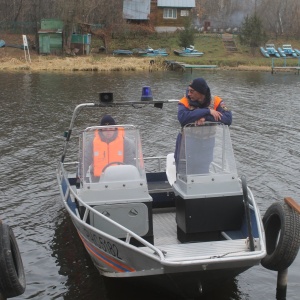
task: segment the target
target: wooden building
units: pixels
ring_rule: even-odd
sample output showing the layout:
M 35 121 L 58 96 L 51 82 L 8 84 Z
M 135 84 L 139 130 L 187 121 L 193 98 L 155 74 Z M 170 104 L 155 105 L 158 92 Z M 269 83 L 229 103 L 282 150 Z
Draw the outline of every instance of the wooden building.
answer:
M 184 27 L 186 17 L 190 17 L 191 9 L 195 8 L 195 0 L 123 0 L 123 18 L 131 22 L 151 22 L 154 26 L 157 32 L 168 31 L 175 31 Z

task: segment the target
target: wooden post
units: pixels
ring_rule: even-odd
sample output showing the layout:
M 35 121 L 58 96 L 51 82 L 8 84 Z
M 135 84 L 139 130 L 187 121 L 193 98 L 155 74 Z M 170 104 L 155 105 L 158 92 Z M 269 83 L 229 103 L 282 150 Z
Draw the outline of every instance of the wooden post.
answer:
M 285 203 L 286 203 L 300 214 L 300 205 L 294 200 L 290 197 L 285 197 L 284 199 Z
M 276 298 L 278 300 L 286 300 L 287 285 L 287 281 L 288 269 L 284 269 L 286 270 L 278 271 L 277 281 Z

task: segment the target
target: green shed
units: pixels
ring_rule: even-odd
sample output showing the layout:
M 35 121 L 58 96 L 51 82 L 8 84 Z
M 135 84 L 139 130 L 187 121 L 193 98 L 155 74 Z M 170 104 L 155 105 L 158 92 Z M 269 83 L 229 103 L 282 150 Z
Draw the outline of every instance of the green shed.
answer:
M 41 28 L 38 32 L 39 40 L 39 54 L 62 54 L 63 52 L 63 27 L 64 25 L 62 21 L 57 19 L 42 19 L 41 22 Z
M 86 54 L 90 54 L 91 46 L 91 34 L 72 34 L 71 43 L 71 48 L 74 49 L 78 49 L 77 55 L 78 54 L 84 55 Z

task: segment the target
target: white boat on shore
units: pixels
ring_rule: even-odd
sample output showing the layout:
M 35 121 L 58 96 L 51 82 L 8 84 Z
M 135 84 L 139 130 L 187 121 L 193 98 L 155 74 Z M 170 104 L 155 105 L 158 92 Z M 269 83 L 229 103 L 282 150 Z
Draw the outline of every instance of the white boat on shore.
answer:
M 214 286 L 234 277 L 259 263 L 267 257 L 265 266 L 274 265 L 273 249 L 267 253 L 265 233 L 261 216 L 252 192 L 247 186 L 245 177 L 239 178 L 237 170 L 228 126 L 216 123 L 210 123 L 203 126 L 187 126 L 183 128 L 183 135 L 177 167 L 174 162 L 174 155 L 171 151 L 163 157 L 144 157 L 138 128 L 133 125 L 118 125 L 75 127 L 75 121 L 79 113 L 86 109 L 94 111 L 99 117 L 99 110 L 110 107 L 117 107 L 133 109 L 137 106 L 150 105 L 161 107 L 168 104 L 174 105 L 175 100 L 157 101 L 146 99 L 147 101 L 113 102 L 112 93 L 100 93 L 100 102 L 79 104 L 74 110 L 69 129 L 66 133 L 65 146 L 57 170 L 57 175 L 62 201 L 76 228 L 80 238 L 96 267 L 103 276 L 128 283 L 140 282 L 140 284 L 153 286 L 184 297 L 195 297 L 211 290 Z M 103 130 L 111 130 L 135 147 L 133 160 L 125 162 L 120 160 L 108 161 L 100 176 L 96 176 L 94 169 L 86 160 L 87 154 L 93 151 L 91 142 L 96 135 Z M 71 137 L 74 132 L 79 132 L 79 148 L 77 138 L 74 143 Z M 273 220 L 275 214 L 266 217 L 266 224 Z
M 184 48 L 181 50 L 176 50 L 172 51 L 175 52 L 173 53 L 179 56 L 186 57 L 198 57 L 203 56 L 204 53 L 199 51 L 194 48 L 194 46 L 189 46 L 191 47 Z

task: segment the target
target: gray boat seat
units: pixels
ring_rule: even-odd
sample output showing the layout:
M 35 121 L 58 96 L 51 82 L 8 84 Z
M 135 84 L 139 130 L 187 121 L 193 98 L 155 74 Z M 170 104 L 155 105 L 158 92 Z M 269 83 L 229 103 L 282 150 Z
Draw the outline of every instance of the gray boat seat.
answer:
M 141 179 L 141 178 L 140 174 L 136 166 L 131 165 L 116 165 L 112 166 L 109 166 L 100 177 L 100 182 L 107 182 L 126 181 L 136 181 Z

